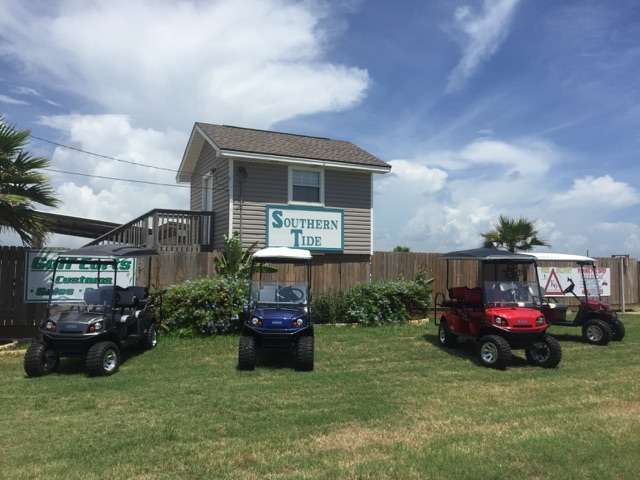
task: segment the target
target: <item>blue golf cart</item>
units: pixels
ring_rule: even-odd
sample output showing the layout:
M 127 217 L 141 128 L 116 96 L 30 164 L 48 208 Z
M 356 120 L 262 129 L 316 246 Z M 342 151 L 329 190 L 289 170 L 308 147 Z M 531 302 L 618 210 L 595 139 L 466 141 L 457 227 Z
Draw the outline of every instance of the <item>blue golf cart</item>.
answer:
M 314 335 L 310 307 L 311 261 L 312 257 L 309 251 L 284 247 L 270 247 L 255 252 L 252 257 L 251 278 L 249 297 L 242 314 L 242 329 L 239 345 L 238 368 L 242 370 L 253 370 L 256 364 L 257 352 L 261 349 L 276 349 L 289 351 L 293 356 L 296 370 L 311 371 L 314 367 Z

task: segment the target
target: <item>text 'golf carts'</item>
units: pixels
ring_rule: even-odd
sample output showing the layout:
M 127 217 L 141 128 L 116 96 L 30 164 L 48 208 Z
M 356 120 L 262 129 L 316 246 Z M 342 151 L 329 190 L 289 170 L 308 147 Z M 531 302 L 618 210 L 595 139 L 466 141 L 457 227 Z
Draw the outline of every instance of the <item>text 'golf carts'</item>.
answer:
M 543 312 L 549 324 L 576 327 L 581 328 L 584 340 L 590 343 L 600 345 L 606 345 L 610 340 L 619 341 L 625 337 L 625 326 L 608 304 L 602 302 L 601 287 L 594 259 L 584 256 L 543 252 L 545 253 L 530 253 L 540 261 L 546 261 L 566 266 L 575 267 L 578 284 L 570 276 L 566 277 L 565 283 L 561 285 L 561 279 L 556 273 L 553 279 L 560 295 L 571 294 L 580 302 L 575 318 L 571 321 L 567 319 L 567 306 L 557 302 L 551 293 L 545 292 L 546 297 L 543 307 Z M 579 294 L 575 292 L 577 287 L 579 290 Z
M 546 334 L 548 325 L 542 312 L 542 294 L 538 280 L 535 257 L 491 248 L 480 248 L 471 250 L 452 252 L 442 255 L 446 262 L 446 294 L 438 293 L 435 298 L 434 308 L 441 307 L 446 308 L 440 319 L 438 337 L 441 345 L 451 347 L 461 340 L 470 339 L 478 344 L 480 362 L 488 367 L 505 368 L 512 358 L 512 348 L 524 348 L 527 360 L 532 364 L 548 368 L 556 367 L 561 359 L 561 346 L 554 338 Z M 449 288 L 450 261 L 474 261 L 478 263 L 480 287 L 460 286 Z
M 239 369 L 254 370 L 259 349 L 285 349 L 293 353 L 296 370 L 313 371 L 314 361 L 314 334 L 310 306 L 311 261 L 312 257 L 308 250 L 279 247 L 270 247 L 255 252 L 252 257 L 251 280 L 249 298 L 242 315 L 242 333 L 240 338 L 238 364 Z
M 58 367 L 60 356 L 72 356 L 84 358 L 87 374 L 92 375 L 110 375 L 118 370 L 121 359 L 121 350 L 126 347 L 137 346 L 149 349 L 154 348 L 157 342 L 155 310 L 149 298 L 147 288 L 131 286 L 124 288 L 118 285 L 118 270 L 120 261 L 128 258 L 155 255 L 155 250 L 113 245 L 85 247 L 61 253 L 54 262 L 46 316 L 40 325 L 38 336 L 31 344 L 25 355 L 24 368 L 28 376 L 32 377 L 50 373 Z M 74 283 L 83 284 L 81 295 L 69 297 L 66 293 L 63 273 L 74 275 Z

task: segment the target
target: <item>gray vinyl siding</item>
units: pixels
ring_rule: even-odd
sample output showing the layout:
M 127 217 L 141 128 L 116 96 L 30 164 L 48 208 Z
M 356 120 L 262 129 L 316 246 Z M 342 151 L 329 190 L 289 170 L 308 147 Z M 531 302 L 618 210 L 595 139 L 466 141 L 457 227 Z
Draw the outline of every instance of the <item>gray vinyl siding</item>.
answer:
M 371 174 L 367 172 L 362 172 L 342 170 L 335 170 L 325 169 L 325 206 L 329 208 L 340 208 L 344 210 L 344 252 L 352 254 L 370 254 L 371 248 Z
M 214 248 L 218 249 L 223 247 L 224 239 L 224 235 L 227 235 L 229 230 L 229 173 L 228 160 L 217 157 L 215 151 L 209 143 L 205 142 L 201 152 L 191 179 L 191 189 L 190 204 L 192 210 L 201 211 L 204 207 L 202 203 L 202 179 L 209 172 L 213 170 L 213 200 L 214 222 Z
M 234 232 L 240 232 L 241 211 L 240 207 L 242 203 L 242 240 L 245 247 L 258 241 L 258 248 L 265 247 L 265 212 L 264 205 L 269 204 L 286 204 L 288 200 L 288 169 L 286 165 L 241 161 L 235 160 L 234 165 L 234 193 L 233 226 Z M 240 186 L 240 176 L 238 172 L 240 167 L 244 167 L 248 175 Z M 242 202 L 240 200 L 241 188 L 242 190 Z
M 288 167 L 283 165 L 235 160 L 234 165 L 234 190 L 233 231 L 240 232 L 240 190 L 238 168 L 244 167 L 248 175 L 242 183 L 242 238 L 245 247 L 257 241 L 259 249 L 265 246 L 265 204 L 288 204 Z M 344 209 L 344 253 L 369 255 L 371 250 L 371 174 L 352 171 L 325 169 L 325 207 Z

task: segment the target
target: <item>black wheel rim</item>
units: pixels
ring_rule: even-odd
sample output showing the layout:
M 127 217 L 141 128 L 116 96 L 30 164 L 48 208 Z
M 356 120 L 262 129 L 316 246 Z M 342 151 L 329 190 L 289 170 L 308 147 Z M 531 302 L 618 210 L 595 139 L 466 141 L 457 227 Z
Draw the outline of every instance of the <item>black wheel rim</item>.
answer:
M 536 363 L 542 363 L 547 362 L 551 355 L 551 351 L 549 347 L 546 342 L 541 342 L 533 345 L 531 351 L 531 355 L 533 359 Z

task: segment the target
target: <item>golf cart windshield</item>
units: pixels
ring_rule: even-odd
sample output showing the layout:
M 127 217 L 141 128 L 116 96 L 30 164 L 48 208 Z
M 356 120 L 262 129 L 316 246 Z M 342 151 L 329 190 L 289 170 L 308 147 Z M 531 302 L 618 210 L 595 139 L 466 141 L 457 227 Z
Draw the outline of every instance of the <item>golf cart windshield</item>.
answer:
M 524 307 L 537 308 L 541 307 L 541 295 L 534 263 L 500 263 L 492 262 L 484 265 L 483 273 L 484 277 L 483 286 L 484 297 L 486 305 Z
M 510 281 L 489 281 L 484 283 L 485 303 L 499 306 L 507 306 L 530 307 L 535 308 L 541 305 L 538 290 L 538 285 L 534 282 Z
M 55 273 L 52 279 L 50 290 L 49 311 L 51 315 L 67 311 L 78 311 L 103 312 L 112 308 L 114 297 L 114 271 L 115 261 L 111 259 L 62 258 L 57 261 Z
M 309 284 L 308 279 L 308 273 L 304 264 L 291 264 L 276 262 L 264 262 L 260 261 L 255 264 L 252 274 L 251 289 L 251 301 L 256 304 L 279 305 L 306 305 L 308 301 Z
M 595 265 L 582 265 L 582 272 L 584 277 L 585 293 L 587 300 L 591 300 L 600 301 L 601 297 L 601 290 L 599 280 L 597 274 Z

